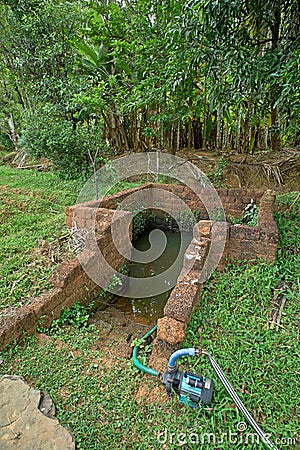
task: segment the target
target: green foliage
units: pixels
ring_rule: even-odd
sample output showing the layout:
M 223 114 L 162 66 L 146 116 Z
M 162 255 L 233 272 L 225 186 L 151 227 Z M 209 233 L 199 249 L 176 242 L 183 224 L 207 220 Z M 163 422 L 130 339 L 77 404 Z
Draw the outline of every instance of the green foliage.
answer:
M 62 260 L 74 257 L 69 233 L 65 226 L 65 208 L 76 203 L 77 197 L 82 187 L 83 181 L 69 181 L 60 179 L 56 173 L 14 169 L 1 165 L 0 170 L 1 185 L 0 200 L 2 207 L 0 211 L 0 269 L 2 276 L 2 282 L 0 286 L 0 310 L 9 307 L 18 307 L 31 300 L 50 287 L 49 278 L 52 272 Z M 126 267 L 123 265 L 121 274 L 126 272 Z M 121 280 L 114 279 L 113 282 L 119 284 Z M 134 186 L 129 183 L 125 184 L 129 188 Z M 122 190 L 122 184 L 118 187 Z M 103 295 L 108 294 L 105 290 Z
M 89 151 L 93 156 L 99 147 L 101 150 L 97 162 L 102 163 L 105 152 L 105 147 L 102 142 L 102 129 L 101 124 L 90 127 L 82 124 L 78 124 L 75 129 L 71 122 L 63 119 L 60 115 L 54 114 L 52 109 L 46 112 L 40 111 L 29 116 L 27 127 L 23 132 L 21 144 L 35 157 L 46 157 L 51 160 L 63 177 L 67 178 L 80 176 L 84 179 L 91 175 L 92 171 Z
M 257 205 L 255 203 L 251 202 L 247 205 L 246 205 L 242 219 L 242 223 L 244 223 L 248 225 L 249 226 L 256 226 L 258 221 L 258 215 L 259 209 Z
M 76 173 L 76 163 L 83 172 L 89 171 L 90 163 L 83 150 L 95 142 L 102 148 L 109 144 L 110 151 L 116 153 L 163 148 L 174 153 L 181 148 L 230 148 L 251 153 L 275 145 L 276 137 L 285 145 L 297 145 L 299 141 L 299 39 L 297 15 L 292 12 L 298 8 L 297 0 L 279 2 L 274 0 L 265 2 L 245 1 L 181 1 L 151 3 L 140 0 L 128 2 L 112 2 L 46 0 L 37 6 L 37 2 L 1 2 L 0 106 L 0 140 L 9 148 L 7 137 L 12 138 L 8 120 L 12 112 L 15 121 L 17 138 L 23 134 L 35 154 L 48 151 L 56 164 L 66 167 L 65 160 L 70 159 L 70 173 Z M 45 128 L 53 128 L 64 144 L 63 150 L 64 158 L 60 155 L 53 135 Z M 34 126 L 35 121 L 40 124 L 42 137 L 40 149 L 30 141 L 30 133 L 39 141 L 39 136 Z M 48 114 L 42 114 L 45 126 L 39 120 L 41 109 L 59 105 L 60 115 L 50 108 Z M 221 184 L 222 167 L 213 174 L 214 182 Z M 103 133 L 98 133 L 98 123 L 103 127 Z M 28 111 L 33 119 L 27 124 Z M 90 126 L 96 122 L 95 130 Z
M 251 200 L 246 206 L 241 216 L 237 218 L 231 217 L 230 218 L 230 222 L 233 224 L 244 224 L 250 226 L 257 226 L 258 220 L 258 215 L 259 209 L 258 207 L 254 202 L 252 198 Z
M 114 288 L 118 286 L 122 286 L 122 281 L 118 276 L 114 274 L 112 277 L 112 278 L 109 284 L 109 287 L 113 289 Z
M 136 211 L 132 211 L 133 216 L 132 225 L 132 239 L 135 240 L 146 230 L 147 224 L 147 212 L 142 210 L 139 207 Z
M 229 162 L 225 159 L 227 158 L 222 157 L 218 162 L 216 168 L 207 174 L 208 177 L 212 183 L 215 187 L 222 187 L 224 186 L 223 181 L 223 169 L 227 167 L 228 163 Z
M 141 185 L 145 183 L 147 181 L 143 178 L 139 181 L 132 182 L 127 180 L 123 180 L 115 184 L 114 185 L 106 194 L 107 195 L 112 195 L 118 192 L 136 187 Z
M 74 54 L 71 43 L 77 34 L 78 16 L 78 6 L 69 2 L 59 2 L 48 0 L 39 4 L 32 2 L 2 2 L 0 9 L 1 28 L 0 33 L 0 44 L 1 48 L 0 65 L 1 80 L 0 84 L 1 98 L 1 109 L 5 114 L 0 120 L 0 131 L 5 133 L 12 137 L 8 122 L 9 114 L 13 115 L 18 136 L 21 134 L 24 124 L 24 112 L 33 111 L 45 102 L 66 104 L 66 88 L 69 84 L 67 77 L 68 69 L 74 65 Z
M 195 210 L 193 210 L 193 214 L 196 221 L 197 222 L 201 220 L 201 211 L 197 209 Z
M 126 275 L 127 275 L 129 270 L 128 266 L 126 262 L 122 263 L 120 268 L 119 271 L 121 274 Z
M 62 310 L 61 315 L 57 322 L 56 326 L 64 325 L 68 325 L 79 328 L 83 326 L 86 326 L 89 318 L 92 305 L 90 303 L 89 308 L 87 308 L 78 302 L 76 302 L 71 308 L 67 308 Z
M 289 193 L 279 194 L 276 197 L 276 204 L 279 208 L 284 207 L 288 207 L 293 210 L 292 211 L 292 215 L 294 213 L 296 208 L 298 207 L 299 196 L 299 192 L 287 192 Z
M 176 221 L 179 227 L 184 230 L 189 231 L 193 229 L 193 227 L 196 223 L 196 219 L 194 213 L 190 210 L 186 210 L 188 211 L 180 211 L 178 217 L 176 217 Z
M 78 301 L 71 307 L 62 309 L 60 316 L 60 318 L 53 321 L 49 329 L 39 328 L 38 331 L 54 336 L 59 334 L 61 327 L 66 326 L 70 326 L 75 328 L 79 328 L 86 327 L 93 307 L 93 303 L 91 302 L 88 307 L 83 306 Z
M 216 209 L 210 211 L 210 220 L 217 222 L 223 222 L 225 219 L 224 212 L 223 208 L 220 207 Z
M 277 196 L 276 201 L 280 211 L 275 211 L 275 219 L 280 230 L 279 241 L 278 259 L 285 268 L 287 274 L 288 280 L 293 280 L 295 275 L 297 277 L 299 282 L 300 274 L 299 251 L 300 219 L 300 192 L 293 192 Z M 284 211 L 280 212 L 281 208 Z
M 74 204 L 82 185 L 78 182 L 60 180 L 55 173 L 38 172 L 33 170 L 21 171 L 2 166 L 0 168 L 2 188 L 0 192 L 0 201 L 2 205 L 0 212 L 0 268 L 2 276 L 2 282 L 0 288 L 0 301 L 1 309 L 8 306 L 18 306 L 25 303 L 49 287 L 48 278 L 62 258 L 68 258 L 72 255 L 68 243 L 69 235 L 65 227 L 65 207 Z
M 295 436 L 297 427 L 294 406 L 296 404 L 295 387 L 300 385 L 296 375 L 294 354 L 299 351 L 299 331 L 296 319 L 299 313 L 299 301 L 300 287 L 299 283 L 300 265 L 299 242 L 299 196 L 288 194 L 277 196 L 278 205 L 288 205 L 293 208 L 275 214 L 280 234 L 277 261 L 273 266 L 260 261 L 253 265 L 228 266 L 222 273 L 215 273 L 201 293 L 199 309 L 193 316 L 187 333 L 186 346 L 199 346 L 199 340 L 202 347 L 213 355 L 220 365 L 227 370 L 231 384 L 237 389 L 242 386 L 244 391 L 243 400 L 255 407 L 259 404 L 264 423 L 263 429 L 276 429 L 276 423 L 280 424 L 277 433 L 287 438 Z M 285 312 L 282 316 L 280 326 L 276 331 L 268 326 L 270 306 L 275 296 L 284 296 L 286 301 Z M 224 389 L 217 379 L 215 401 L 222 401 L 219 395 L 224 395 Z M 193 367 L 194 371 L 204 370 L 198 361 Z M 278 392 L 279 379 L 282 389 Z

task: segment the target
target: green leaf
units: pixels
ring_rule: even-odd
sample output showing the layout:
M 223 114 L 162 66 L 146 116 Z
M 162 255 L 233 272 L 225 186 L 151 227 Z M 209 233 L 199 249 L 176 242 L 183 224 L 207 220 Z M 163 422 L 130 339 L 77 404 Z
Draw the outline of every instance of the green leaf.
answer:
M 81 54 L 86 57 L 90 64 L 91 64 L 94 66 L 98 67 L 99 60 L 98 55 L 99 57 L 99 52 L 96 52 L 92 47 L 88 45 L 84 42 L 80 42 L 79 44 L 78 42 L 78 49 Z M 101 45 L 99 48 L 100 49 Z

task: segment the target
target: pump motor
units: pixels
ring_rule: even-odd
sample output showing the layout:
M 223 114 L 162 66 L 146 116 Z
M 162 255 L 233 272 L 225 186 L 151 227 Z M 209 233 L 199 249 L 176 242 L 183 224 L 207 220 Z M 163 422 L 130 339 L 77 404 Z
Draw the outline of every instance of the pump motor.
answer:
M 177 363 L 176 364 L 177 359 L 183 356 L 194 356 L 200 353 L 200 350 L 192 348 L 184 349 L 178 350 L 171 355 L 167 368 L 162 377 L 162 382 L 166 387 L 167 392 L 170 396 L 174 390 L 179 396 L 181 402 L 198 409 L 200 404 L 205 405 L 209 405 L 212 399 L 214 386 L 213 380 L 188 372 L 178 370 Z
M 162 377 L 162 383 L 166 386 L 166 390 L 169 395 L 173 394 L 173 389 L 178 394 L 181 402 L 190 406 L 198 409 L 200 404 L 205 405 L 209 405 L 212 399 L 214 386 L 213 380 L 188 372 L 180 371 L 177 369 L 172 371 L 167 370 Z

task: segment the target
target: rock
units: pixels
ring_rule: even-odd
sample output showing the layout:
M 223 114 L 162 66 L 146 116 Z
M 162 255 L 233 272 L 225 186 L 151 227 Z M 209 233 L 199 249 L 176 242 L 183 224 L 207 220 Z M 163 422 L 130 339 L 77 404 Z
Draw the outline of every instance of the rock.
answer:
M 184 323 L 168 317 L 163 317 L 162 319 L 158 319 L 157 324 L 158 325 L 157 332 L 157 339 L 160 341 L 164 341 L 172 345 L 180 343 L 184 341 L 186 324 Z
M 208 237 L 210 236 L 212 223 L 210 220 L 203 220 L 200 222 L 198 222 L 197 226 L 197 230 L 199 234 L 199 236 Z
M 51 417 L 54 413 L 53 404 L 49 396 L 29 386 L 21 377 L 5 375 L 0 378 L 0 446 L 1 450 L 17 449 L 18 450 L 31 450 L 35 449 L 44 450 L 71 450 L 75 449 L 75 443 L 71 433 L 60 425 L 57 419 Z M 48 414 L 48 418 L 41 410 Z
M 177 284 L 173 290 L 165 306 L 164 311 L 164 316 L 167 316 L 178 321 L 188 323 L 190 320 L 192 312 L 194 307 L 197 303 L 199 299 L 200 286 L 199 279 L 201 275 L 201 272 L 195 271 L 191 271 L 181 280 Z
M 99 338 L 103 338 L 107 336 L 111 331 L 113 327 L 112 326 L 111 324 L 106 321 L 100 319 L 96 316 L 97 312 L 89 321 L 89 324 L 95 324 L 96 327 L 99 333 Z M 101 314 L 101 311 L 99 311 L 99 314 Z
M 46 393 L 41 393 L 41 396 L 39 406 L 39 410 L 46 416 L 50 418 L 54 418 L 55 416 L 55 406 L 50 396 Z

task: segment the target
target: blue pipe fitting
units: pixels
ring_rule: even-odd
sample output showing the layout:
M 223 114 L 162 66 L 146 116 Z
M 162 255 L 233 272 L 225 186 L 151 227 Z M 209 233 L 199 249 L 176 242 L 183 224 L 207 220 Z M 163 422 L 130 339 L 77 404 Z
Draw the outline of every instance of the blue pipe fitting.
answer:
M 198 354 L 199 352 L 199 350 L 194 348 L 186 348 L 184 349 L 180 349 L 176 351 L 170 356 L 168 366 L 168 371 L 172 372 L 172 371 L 176 370 L 176 363 L 177 359 L 183 356 L 194 356 Z

